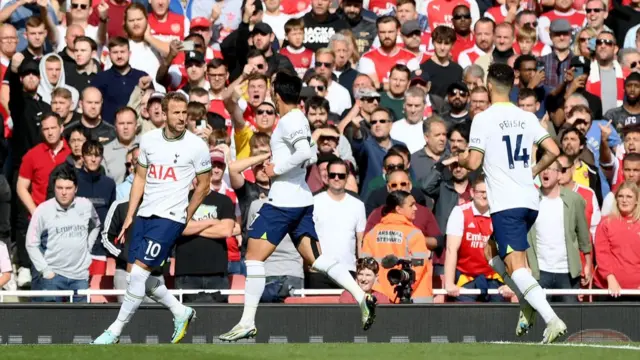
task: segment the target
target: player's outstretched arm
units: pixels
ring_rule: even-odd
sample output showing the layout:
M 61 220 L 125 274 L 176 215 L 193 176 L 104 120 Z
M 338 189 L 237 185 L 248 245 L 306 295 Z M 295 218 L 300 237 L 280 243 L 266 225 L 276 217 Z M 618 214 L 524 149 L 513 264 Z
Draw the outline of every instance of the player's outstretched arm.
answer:
M 281 175 L 288 172 L 297 167 L 299 167 L 305 164 L 314 157 L 313 151 L 308 139 L 306 138 L 301 138 L 293 141 L 293 145 L 296 151 L 282 163 L 275 164 L 274 171 L 276 175 Z
M 190 221 L 193 215 L 204 199 L 208 194 L 210 190 L 210 184 L 211 172 L 207 171 L 201 173 L 196 176 L 197 183 L 193 194 L 187 208 L 187 223 Z
M 542 171 L 551 165 L 556 159 L 560 154 L 560 150 L 558 146 L 554 140 L 550 137 L 545 137 L 538 145 L 544 149 L 544 154 L 540 160 L 535 164 L 532 170 L 533 172 L 533 177 L 535 177 Z
M 140 164 L 139 162 L 135 170 L 135 174 L 131 189 L 129 201 L 129 206 L 127 212 L 127 218 L 132 219 L 137 210 L 143 196 L 146 183 L 147 167 Z
M 464 152 L 461 152 L 458 156 L 458 163 L 463 167 L 472 171 L 477 170 L 482 164 L 484 156 L 484 152 L 475 148 L 470 148 L 472 149 L 467 148 Z

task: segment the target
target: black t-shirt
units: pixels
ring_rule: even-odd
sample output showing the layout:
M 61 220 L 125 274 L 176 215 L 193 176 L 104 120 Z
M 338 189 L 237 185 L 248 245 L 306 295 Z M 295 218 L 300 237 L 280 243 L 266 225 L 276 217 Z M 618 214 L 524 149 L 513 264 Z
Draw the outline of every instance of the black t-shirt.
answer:
M 249 209 L 252 202 L 260 198 L 260 195 L 268 196 L 269 190 L 249 181 L 245 181 L 243 186 L 239 188 L 234 190 L 237 196 L 238 201 L 241 212 L 242 224 L 241 223 L 243 234 L 246 228 L 248 216 Z
M 452 83 L 462 81 L 462 74 L 463 70 L 460 65 L 454 62 L 451 62 L 445 67 L 435 63 L 431 58 L 424 63 L 420 65 L 420 69 L 428 73 L 431 80 L 431 86 L 430 93 L 445 98 L 446 96 L 447 89 Z
M 213 239 L 195 235 L 197 236 L 184 236 L 178 239 L 176 243 L 175 258 L 175 276 L 194 275 L 205 275 L 224 274 L 227 270 L 227 266 L 228 262 L 226 238 Z M 212 219 L 216 219 L 220 220 L 227 219 L 235 220 L 234 212 L 235 208 L 231 199 L 225 195 L 212 191 L 203 201 L 195 213 L 193 217 L 192 221 L 199 221 Z

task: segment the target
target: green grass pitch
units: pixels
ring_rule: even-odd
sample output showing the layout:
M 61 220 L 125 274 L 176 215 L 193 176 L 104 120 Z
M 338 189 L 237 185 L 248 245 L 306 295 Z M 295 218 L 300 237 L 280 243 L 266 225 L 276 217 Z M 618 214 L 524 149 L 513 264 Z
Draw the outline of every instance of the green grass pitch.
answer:
M 543 346 L 535 344 L 524 345 L 518 344 L 465 344 L 461 343 L 441 344 L 426 343 L 396 344 L 334 344 L 265 344 L 243 345 L 197 344 L 165 345 L 125 345 L 103 346 L 77 345 L 28 345 L 6 346 L 1 349 L 1 358 L 8 360 L 66 359 L 109 360 L 140 360 L 144 359 L 155 360 L 286 360 L 290 359 L 311 360 L 335 360 L 339 359 L 368 360 L 380 359 L 409 360 L 419 359 L 446 360 L 462 359 L 483 360 L 507 359 L 512 360 L 577 360 L 590 359 L 607 360 L 640 358 L 640 345 L 592 345 L 564 344 Z

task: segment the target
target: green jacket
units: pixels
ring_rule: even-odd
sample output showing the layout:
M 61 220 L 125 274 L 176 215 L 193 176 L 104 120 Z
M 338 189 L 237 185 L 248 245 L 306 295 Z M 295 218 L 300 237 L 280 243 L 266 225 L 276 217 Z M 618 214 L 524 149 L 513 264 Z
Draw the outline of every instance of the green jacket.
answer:
M 578 194 L 565 188 L 561 188 L 560 195 L 564 205 L 564 209 L 563 213 L 564 219 L 565 239 L 567 247 L 567 253 L 570 275 L 574 278 L 579 277 L 582 270 L 582 266 L 579 252 L 590 253 L 592 249 L 589 230 L 585 215 L 585 200 Z M 534 225 L 528 233 L 528 240 L 530 247 L 526 252 L 529 265 L 535 278 L 539 281 L 540 273 L 538 265 L 536 243 L 537 239 Z

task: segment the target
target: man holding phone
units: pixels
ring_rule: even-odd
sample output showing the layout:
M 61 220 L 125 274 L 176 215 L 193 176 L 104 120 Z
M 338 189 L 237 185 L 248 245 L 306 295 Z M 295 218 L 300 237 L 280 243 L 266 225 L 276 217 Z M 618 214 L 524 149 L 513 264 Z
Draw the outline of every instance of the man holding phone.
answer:
M 514 65 L 515 74 L 518 81 L 518 85 L 513 87 L 510 94 L 510 100 L 514 103 L 518 103 L 519 94 L 521 90 L 527 88 L 533 90 L 536 95 L 536 100 L 540 103 L 540 107 L 535 113 L 539 119 L 543 118 L 546 112 L 545 102 L 550 90 L 544 85 L 545 77 L 545 71 L 544 62 L 537 60 L 535 56 L 531 55 L 521 55 L 515 60 Z

